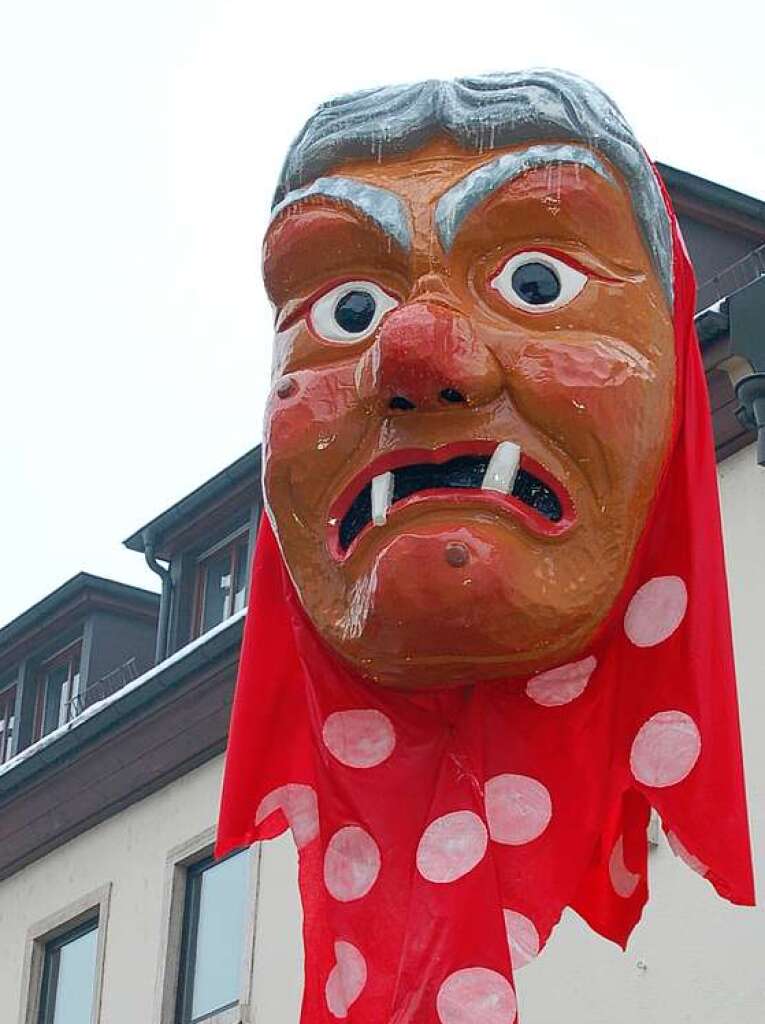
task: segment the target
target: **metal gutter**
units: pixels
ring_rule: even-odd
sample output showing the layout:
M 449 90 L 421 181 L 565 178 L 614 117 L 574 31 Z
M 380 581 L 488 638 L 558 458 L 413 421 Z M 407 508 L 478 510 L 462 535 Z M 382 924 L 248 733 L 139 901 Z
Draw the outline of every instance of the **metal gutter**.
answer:
M 207 633 L 193 641 L 115 693 L 90 706 L 79 716 L 25 749 L 0 768 L 0 800 L 47 768 L 71 756 L 100 734 L 123 722 L 173 688 L 181 686 L 189 675 L 217 661 L 238 660 L 246 612 L 246 607 Z

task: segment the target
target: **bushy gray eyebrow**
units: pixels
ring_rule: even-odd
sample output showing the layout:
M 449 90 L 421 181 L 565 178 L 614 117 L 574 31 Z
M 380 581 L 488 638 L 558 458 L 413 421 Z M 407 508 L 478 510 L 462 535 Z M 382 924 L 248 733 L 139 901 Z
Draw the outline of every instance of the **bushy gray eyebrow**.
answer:
M 447 252 L 452 246 L 461 224 L 469 213 L 499 187 L 530 170 L 545 166 L 565 164 L 575 164 L 589 168 L 612 184 L 616 180 L 600 159 L 590 150 L 584 147 L 568 144 L 554 145 L 536 145 L 520 151 L 504 154 L 471 172 L 442 196 L 438 202 L 435 215 L 436 227 L 443 248 Z
M 401 198 L 389 190 L 350 178 L 336 177 L 320 177 L 307 186 L 290 192 L 272 210 L 272 220 L 285 209 L 303 199 L 315 196 L 324 196 L 354 209 L 369 218 L 406 251 L 410 251 L 412 246 L 412 233 L 410 219 L 407 209 Z

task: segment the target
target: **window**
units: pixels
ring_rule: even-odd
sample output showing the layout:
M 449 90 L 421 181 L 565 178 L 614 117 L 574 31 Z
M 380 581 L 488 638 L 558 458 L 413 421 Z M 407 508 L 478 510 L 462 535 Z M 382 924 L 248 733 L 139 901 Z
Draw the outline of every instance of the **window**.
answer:
M 209 827 L 168 852 L 162 914 L 163 922 L 158 961 L 157 989 L 159 994 L 159 1012 L 154 1024 L 241 1024 L 250 1018 L 247 1007 L 252 1007 L 257 898 L 261 848 L 257 845 L 216 862 L 211 855 L 215 838 L 215 827 Z
M 12 756 L 13 746 L 13 739 L 15 724 L 16 687 L 15 681 L 10 685 L 6 685 L 3 689 L 0 685 L 0 764 L 4 763 Z
M 95 987 L 98 945 L 98 919 L 97 917 L 45 945 L 39 1018 L 39 1024 L 90 1024 L 92 1013 Z
M 80 658 L 81 644 L 79 640 L 54 654 L 40 667 L 35 714 L 34 741 L 53 731 L 74 716 L 74 710 L 80 689 Z
M 247 932 L 247 919 L 251 911 L 249 896 L 250 858 L 246 850 L 219 862 L 208 858 L 189 867 L 187 872 L 183 930 L 178 991 L 177 1024 L 196 1024 L 239 1002 L 241 990 L 241 972 Z
M 107 885 L 81 897 L 30 927 L 27 938 L 22 979 L 23 1000 L 20 1024 L 89 1024 L 99 1021 L 111 886 Z
M 248 552 L 248 529 L 244 527 L 201 555 L 198 561 L 196 613 L 194 635 L 198 637 L 245 607 L 247 586 Z

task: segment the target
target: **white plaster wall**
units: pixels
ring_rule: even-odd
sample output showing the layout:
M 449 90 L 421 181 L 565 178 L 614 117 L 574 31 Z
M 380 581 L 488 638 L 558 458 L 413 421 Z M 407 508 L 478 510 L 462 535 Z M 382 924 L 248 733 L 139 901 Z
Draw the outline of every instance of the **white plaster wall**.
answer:
M 215 822 L 223 760 L 220 756 L 76 838 L 0 883 L 0 1024 L 15 1024 L 19 1014 L 25 941 L 30 926 L 69 905 L 90 892 L 110 882 L 112 887 L 105 956 L 101 1024 L 150 1024 L 154 1019 L 155 986 L 163 931 L 162 912 L 169 851 L 211 827 Z
M 299 900 L 297 855 L 289 833 L 262 845 L 252 1000 L 254 1024 L 298 1024 L 303 985 L 303 960 L 302 917 Z
M 16 1024 L 21 1010 L 24 956 L 29 928 L 110 882 L 112 887 L 105 952 L 100 1024 L 156 1024 L 159 1019 L 157 981 L 161 960 L 166 956 L 165 941 L 167 929 L 165 900 L 168 894 L 168 858 L 172 851 L 212 828 L 216 821 L 224 758 L 218 757 L 88 831 L 0 883 L 0 1024 Z M 252 1012 L 244 1011 L 245 1024 L 290 1024 L 298 1019 L 302 990 L 301 914 L 297 889 L 297 858 L 290 838 L 285 836 L 263 846 L 260 868 Z

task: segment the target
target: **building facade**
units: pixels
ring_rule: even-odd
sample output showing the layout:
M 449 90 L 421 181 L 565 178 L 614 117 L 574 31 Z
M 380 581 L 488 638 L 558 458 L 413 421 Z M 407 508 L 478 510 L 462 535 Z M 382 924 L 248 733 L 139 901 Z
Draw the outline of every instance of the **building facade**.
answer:
M 297 1024 L 301 996 L 302 948 L 295 853 L 288 836 L 215 863 L 211 857 L 231 702 L 247 598 L 247 571 L 261 515 L 260 450 L 256 448 L 133 534 L 125 543 L 157 573 L 160 595 L 82 573 L 0 630 L 0 1022 L 14 1024 Z M 737 411 L 736 384 L 753 371 L 765 372 L 765 204 L 678 171 L 662 166 L 700 281 L 697 326 L 706 369 L 717 450 L 756 872 L 765 870 L 765 669 L 759 643 L 765 602 L 765 471 L 757 464 L 755 420 Z M 652 899 L 625 955 L 593 934 L 572 914 L 567 914 L 542 955 L 517 974 L 521 1017 L 530 1024 L 567 1020 L 596 1024 L 692 1021 L 696 1024 L 759 1024 L 765 1013 L 765 913 L 730 907 L 673 855 L 655 822 L 650 853 Z

